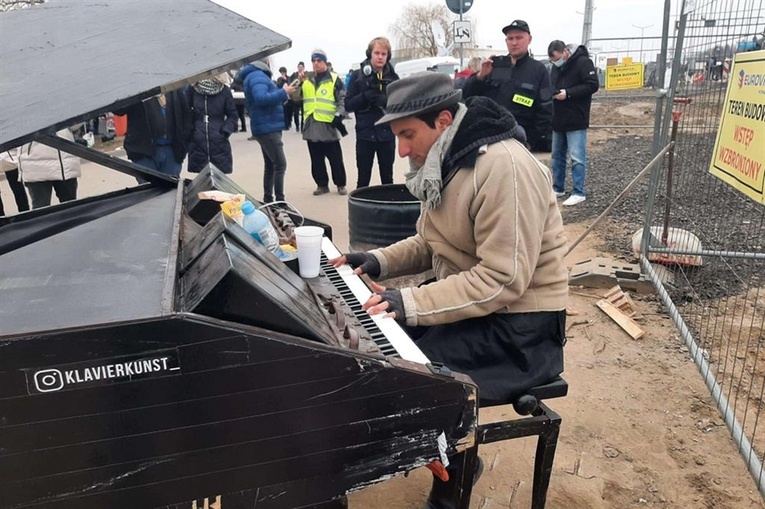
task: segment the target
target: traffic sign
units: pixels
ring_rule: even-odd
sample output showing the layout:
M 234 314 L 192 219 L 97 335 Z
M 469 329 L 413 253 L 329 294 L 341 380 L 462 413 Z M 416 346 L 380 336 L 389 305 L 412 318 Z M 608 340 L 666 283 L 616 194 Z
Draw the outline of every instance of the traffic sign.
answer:
M 464 20 L 462 21 L 454 21 L 453 28 L 453 42 L 459 44 L 464 43 L 468 43 L 472 42 L 472 35 L 471 22 L 468 20 Z
M 446 4 L 449 10 L 455 14 L 466 13 L 470 8 L 472 6 L 473 0 L 446 0 Z M 462 8 L 460 12 L 460 4 L 462 4 Z

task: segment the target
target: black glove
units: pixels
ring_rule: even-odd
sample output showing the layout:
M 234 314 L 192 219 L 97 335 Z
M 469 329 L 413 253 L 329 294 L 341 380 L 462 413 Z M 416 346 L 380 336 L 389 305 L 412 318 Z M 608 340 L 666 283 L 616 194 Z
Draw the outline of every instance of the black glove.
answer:
M 354 268 L 360 268 L 364 274 L 367 274 L 371 277 L 375 278 L 380 276 L 381 268 L 380 264 L 376 257 L 372 254 L 367 252 L 359 252 L 355 253 L 347 253 L 344 255 L 348 264 Z
M 386 106 L 387 100 L 387 95 L 376 88 L 371 88 L 362 93 L 365 101 L 370 104 L 370 106 L 376 107 L 382 109 Z
M 339 116 L 335 116 L 331 124 L 334 127 L 338 130 L 343 137 L 348 135 L 348 132 L 343 123 L 343 119 Z
M 386 107 L 387 99 L 387 95 L 383 93 L 380 93 L 375 96 L 371 102 L 372 105 L 378 108 L 383 109 Z
M 406 320 L 402 296 L 400 291 L 396 289 L 387 289 L 379 294 L 384 301 L 388 302 L 388 308 L 386 313 L 391 313 L 395 312 L 394 320 L 401 324 L 405 324 Z
M 381 92 L 375 88 L 370 87 L 362 93 L 363 98 L 366 102 L 371 103 L 374 101 L 376 96 L 380 95 Z
M 546 135 L 542 135 L 537 139 L 536 144 L 532 145 L 532 150 L 536 152 L 552 152 L 552 139 Z

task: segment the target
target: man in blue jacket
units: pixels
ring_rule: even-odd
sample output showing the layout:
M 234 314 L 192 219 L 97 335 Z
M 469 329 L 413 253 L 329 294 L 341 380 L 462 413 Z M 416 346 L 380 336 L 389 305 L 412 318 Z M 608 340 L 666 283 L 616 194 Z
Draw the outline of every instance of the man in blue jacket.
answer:
M 553 66 L 551 73 L 551 80 L 557 93 L 553 96 L 552 143 L 552 154 L 553 188 L 557 197 L 565 196 L 565 182 L 567 162 L 570 155 L 572 162 L 573 190 L 571 196 L 563 202 L 564 206 L 576 205 L 586 200 L 584 185 L 587 163 L 586 147 L 592 96 L 600 87 L 596 71 L 585 46 L 580 46 L 572 53 L 563 41 L 556 40 L 551 42 L 548 48 L 548 55 Z
M 369 186 L 375 153 L 377 155 L 381 184 L 393 184 L 393 165 L 395 157 L 395 138 L 388 124 L 374 125 L 385 114 L 384 109 L 387 99 L 387 85 L 399 78 L 390 62 L 391 54 L 391 46 L 389 40 L 383 37 L 377 37 L 369 43 L 366 53 L 367 58 L 361 63 L 360 68 L 351 75 L 345 99 L 345 110 L 356 114 L 356 140 L 357 188 Z
M 284 188 L 284 179 L 287 165 L 282 138 L 282 131 L 286 129 L 283 103 L 287 100 L 290 94 L 296 90 L 287 83 L 282 88 L 278 88 L 271 78 L 272 74 L 268 64 L 262 61 L 258 61 L 253 64 L 246 65 L 237 75 L 236 80 L 242 82 L 245 95 L 245 99 L 251 122 L 251 132 L 260 145 L 265 165 L 263 181 L 264 191 L 264 202 L 285 201 Z

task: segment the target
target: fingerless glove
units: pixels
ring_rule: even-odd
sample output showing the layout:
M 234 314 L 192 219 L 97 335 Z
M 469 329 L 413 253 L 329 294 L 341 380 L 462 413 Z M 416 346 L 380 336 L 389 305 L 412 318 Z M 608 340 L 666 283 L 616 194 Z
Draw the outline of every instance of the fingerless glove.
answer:
M 354 268 L 360 268 L 364 274 L 367 274 L 371 277 L 375 278 L 380 276 L 381 268 L 380 263 L 374 255 L 368 252 L 358 252 L 356 253 L 348 253 L 344 255 L 348 264 Z

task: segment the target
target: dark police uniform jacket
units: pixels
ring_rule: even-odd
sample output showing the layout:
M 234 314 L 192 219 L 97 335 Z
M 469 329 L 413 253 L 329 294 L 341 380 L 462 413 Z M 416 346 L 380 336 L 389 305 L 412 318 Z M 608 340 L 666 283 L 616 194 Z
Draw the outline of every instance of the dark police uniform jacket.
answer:
M 520 58 L 514 66 L 510 62 L 510 56 L 493 57 L 495 64 L 491 73 L 483 80 L 478 80 L 476 75 L 469 77 L 463 89 L 463 97 L 484 96 L 492 99 L 509 110 L 521 126 L 525 129 L 530 147 L 534 151 L 550 151 L 553 109 L 552 90 L 549 72 L 544 64 L 531 58 L 528 54 Z

